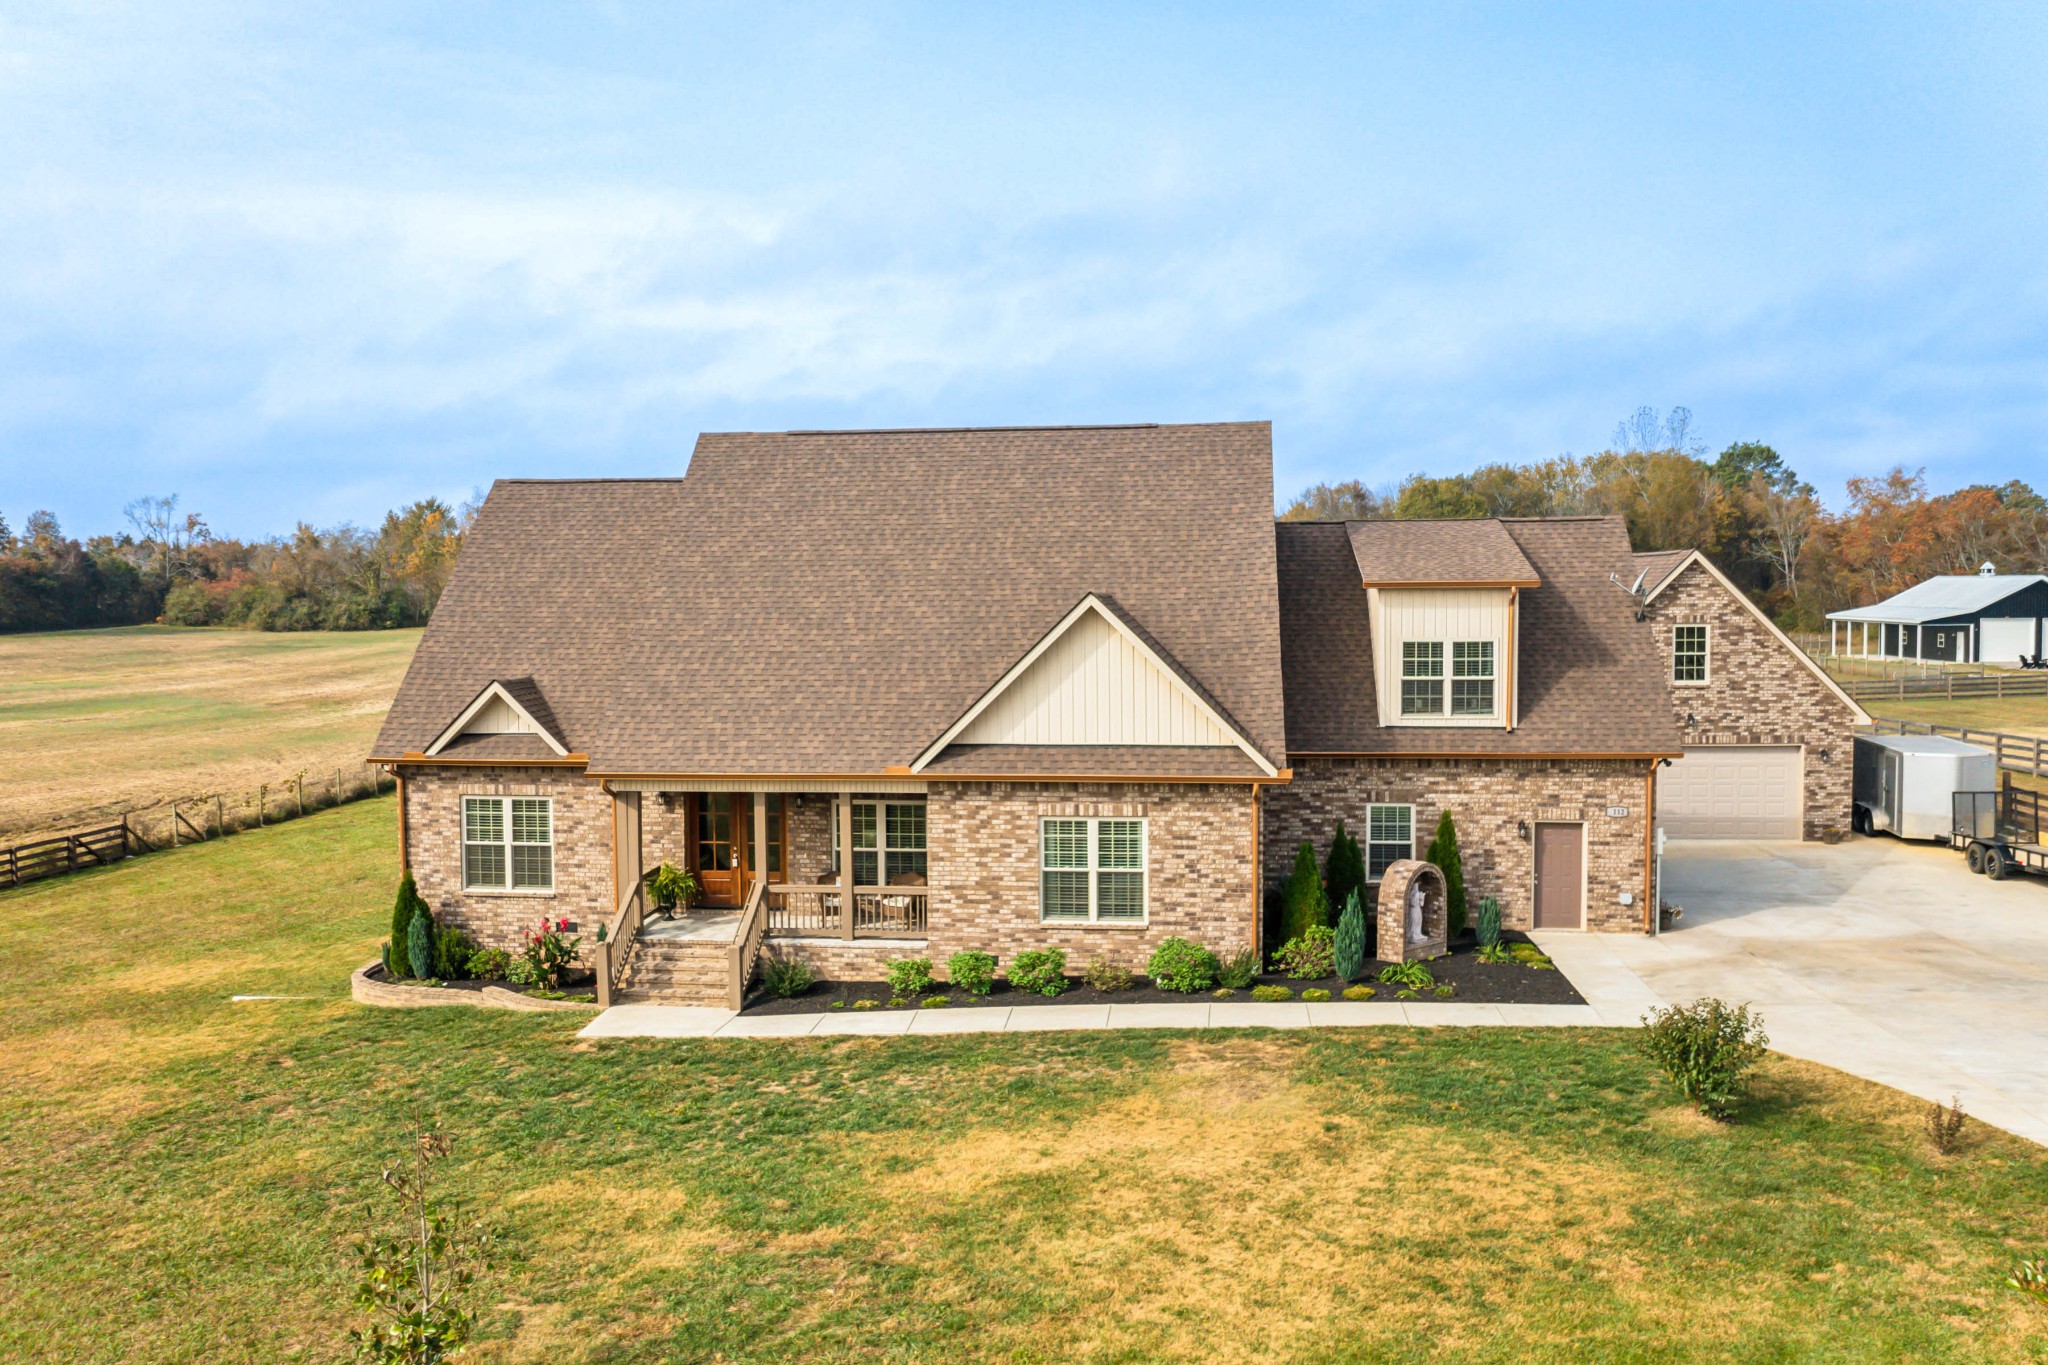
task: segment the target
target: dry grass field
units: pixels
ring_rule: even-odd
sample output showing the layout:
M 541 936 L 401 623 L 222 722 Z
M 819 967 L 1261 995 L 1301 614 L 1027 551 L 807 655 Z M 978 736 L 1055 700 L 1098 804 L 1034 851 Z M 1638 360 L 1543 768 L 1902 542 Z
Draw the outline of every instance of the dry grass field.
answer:
M 172 798 L 188 799 L 220 791 L 245 798 L 261 783 L 280 784 L 300 769 L 329 776 L 338 765 L 357 774 L 417 642 L 420 631 L 278 634 L 228 630 L 136 627 L 107 630 L 0 636 L 0 842 L 112 816 Z

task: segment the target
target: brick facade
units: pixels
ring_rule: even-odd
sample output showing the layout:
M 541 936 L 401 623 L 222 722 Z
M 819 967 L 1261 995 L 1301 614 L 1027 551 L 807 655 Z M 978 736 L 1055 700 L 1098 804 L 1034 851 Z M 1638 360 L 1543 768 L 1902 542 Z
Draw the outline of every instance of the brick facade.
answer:
M 461 927 L 482 945 L 517 951 L 542 917 L 572 920 L 578 934 L 593 940 L 598 924 L 609 917 L 612 876 L 613 820 L 612 799 L 579 771 L 543 767 L 490 769 L 447 766 L 400 767 L 409 858 L 418 889 L 438 921 Z M 462 884 L 462 799 L 466 795 L 552 797 L 554 886 L 553 892 L 464 891 Z
M 1534 846 L 1518 834 L 1517 822 L 1580 820 L 1586 824 L 1586 929 L 1626 932 L 1643 931 L 1647 761 L 1387 758 L 1296 758 L 1291 784 L 1269 788 L 1263 798 L 1262 864 L 1265 886 L 1276 889 L 1290 873 L 1301 840 L 1312 842 L 1319 868 L 1326 859 L 1338 819 L 1362 842 L 1367 834 L 1367 806 L 1378 803 L 1414 805 L 1415 857 L 1425 854 L 1443 809 L 1451 809 L 1457 829 L 1469 907 L 1487 895 L 1499 899 L 1505 927 L 1529 929 L 1533 918 Z M 1609 808 L 1626 808 L 1627 815 L 1610 816 Z
M 1142 971 L 1156 943 L 1170 935 L 1191 939 L 1225 956 L 1251 945 L 1256 912 L 1251 789 L 1245 786 L 1173 784 L 933 783 L 928 800 L 928 838 L 931 897 L 928 925 L 930 954 L 941 967 L 948 954 L 970 947 L 989 951 L 1006 963 L 1021 951 L 1045 947 L 1065 948 L 1071 971 L 1099 956 Z M 1040 818 L 1077 816 L 1142 817 L 1148 821 L 1148 922 L 1141 926 L 1047 925 L 1040 921 Z
M 1719 745 L 1795 745 L 1804 747 L 1804 839 L 1833 841 L 1849 833 L 1852 807 L 1852 733 L 1859 716 L 1806 666 L 1795 650 L 1764 625 L 1716 578 L 1696 562 L 1689 562 L 1647 607 L 1683 742 L 1689 749 Z M 1709 625 L 1709 681 L 1703 685 L 1681 685 L 1670 681 L 1675 624 L 1702 623 Z

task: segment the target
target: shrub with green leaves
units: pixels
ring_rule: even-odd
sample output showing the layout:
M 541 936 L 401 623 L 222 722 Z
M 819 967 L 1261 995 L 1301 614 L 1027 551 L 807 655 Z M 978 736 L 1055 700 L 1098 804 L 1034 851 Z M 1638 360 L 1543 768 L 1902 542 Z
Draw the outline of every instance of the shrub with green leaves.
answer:
M 914 997 L 926 993 L 933 984 L 933 964 L 929 958 L 891 958 L 884 963 L 885 978 L 893 997 Z
M 1013 958 L 1007 976 L 1013 988 L 1049 997 L 1060 995 L 1066 988 L 1065 967 L 1067 958 L 1063 949 L 1047 948 L 1023 952 Z
M 470 962 L 476 951 L 476 943 L 466 932 L 456 926 L 438 926 L 435 933 L 433 956 L 434 964 L 433 975 L 444 980 L 461 980 L 471 976 Z
M 1082 978 L 1087 985 L 1099 991 L 1116 992 L 1129 989 L 1133 985 L 1134 974 L 1126 967 L 1099 956 L 1090 960 L 1083 971 Z
M 1370 1000 L 1377 993 L 1373 987 L 1361 984 L 1355 984 L 1345 988 L 1342 994 L 1346 1000 L 1355 1001 L 1361 1001 Z
M 409 870 L 402 875 L 393 909 L 387 969 L 395 978 L 414 975 L 408 941 L 411 928 L 417 912 L 425 909 L 425 902 L 418 892 L 413 874 Z M 422 972 L 417 975 L 427 975 L 431 972 Z
M 951 1003 L 948 996 L 941 994 L 936 994 L 924 998 L 918 1001 L 920 1008 L 945 1008 Z
M 1351 895 L 1364 893 L 1367 886 L 1367 869 L 1362 848 L 1340 819 L 1325 863 L 1324 890 L 1327 910 L 1340 916 Z
M 1652 1011 L 1643 1017 L 1643 1048 L 1699 1110 L 1710 1117 L 1725 1118 L 1745 1092 L 1748 1072 L 1763 1056 L 1769 1043 L 1761 1022 L 1746 1005 L 1735 1006 L 1709 996 L 1687 1005 Z
M 1319 1003 L 1331 1000 L 1331 994 L 1327 989 L 1317 988 L 1310 988 L 1302 991 L 1301 999 L 1306 1002 Z
M 1376 979 L 1383 984 L 1401 985 L 1412 991 L 1430 988 L 1435 984 L 1433 975 L 1424 963 L 1416 961 L 1386 965 L 1380 970 Z
M 759 962 L 763 984 L 770 993 L 781 998 L 794 998 L 807 993 L 817 980 L 817 974 L 810 964 L 800 959 L 764 955 Z
M 1262 984 L 1251 989 L 1253 999 L 1263 1002 L 1277 1002 L 1291 999 L 1293 993 L 1291 988 L 1276 984 Z
M 1189 994 L 1210 989 L 1215 985 L 1220 964 L 1214 954 L 1197 944 L 1178 936 L 1166 938 L 1158 944 L 1149 960 L 1147 973 L 1158 987 L 1164 990 Z
M 952 954 L 946 963 L 949 983 L 973 995 L 986 996 L 991 992 L 996 976 L 998 961 L 993 955 L 979 950 L 965 950 Z
M 539 966 L 526 956 L 512 957 L 508 955 L 507 965 L 502 975 L 508 984 L 532 987 L 542 986 L 546 981 Z
M 1517 960 L 1507 945 L 1496 942 L 1481 947 L 1476 955 L 1480 962 L 1492 965 L 1513 965 Z
M 511 955 L 505 950 L 497 948 L 484 948 L 471 953 L 467 966 L 472 977 L 484 980 L 501 980 L 506 978 L 511 962 Z
M 1294 867 L 1283 889 L 1281 919 L 1279 935 L 1283 943 L 1297 938 L 1309 929 L 1327 925 L 1327 904 L 1312 845 L 1304 839 L 1298 848 Z
M 1333 970 L 1338 977 L 1346 981 L 1354 980 L 1363 969 L 1366 950 L 1365 918 L 1361 891 L 1354 887 L 1347 893 L 1334 935 L 1333 950 Z
M 1493 897 L 1485 897 L 1478 903 L 1475 929 L 1477 940 L 1482 947 L 1493 947 L 1501 942 L 1501 910 L 1498 900 Z
M 1466 927 L 1468 910 L 1461 858 L 1453 816 L 1448 808 L 1441 814 L 1434 837 L 1428 848 L 1426 860 L 1438 867 L 1443 876 L 1445 887 L 1446 932 L 1449 939 L 1455 940 Z
M 435 926 L 430 912 L 424 901 L 415 897 L 414 915 L 408 931 L 406 942 L 409 973 L 414 979 L 435 976 Z
M 1253 984 L 1257 977 L 1260 964 L 1259 955 L 1255 949 L 1248 947 L 1219 960 L 1216 976 L 1217 983 L 1225 988 L 1242 989 Z
M 1328 927 L 1316 926 L 1283 945 L 1274 956 L 1275 969 L 1295 980 L 1326 978 L 1334 973 L 1335 935 Z

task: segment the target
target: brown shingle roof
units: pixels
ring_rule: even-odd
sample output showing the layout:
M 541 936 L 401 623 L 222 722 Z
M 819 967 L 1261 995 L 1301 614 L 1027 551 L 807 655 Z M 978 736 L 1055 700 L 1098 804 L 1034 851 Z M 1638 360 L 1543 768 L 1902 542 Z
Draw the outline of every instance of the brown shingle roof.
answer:
M 590 754 L 592 773 L 729 774 L 877 773 L 910 762 L 1089 591 L 1108 595 L 1276 763 L 1284 752 L 1269 423 L 1182 426 L 888 432 L 704 434 L 684 480 L 504 481 L 494 486 L 377 741 L 380 758 L 422 748 L 492 678 L 532 676 L 568 749 Z
M 1500 521 L 1543 582 L 1540 588 L 1522 590 L 1518 658 L 1520 722 L 1515 730 L 1439 727 L 1381 727 L 1376 712 L 1367 589 L 1360 583 L 1345 525 L 1334 523 L 1277 523 L 1276 531 L 1288 731 L 1291 754 L 1327 753 L 1677 754 L 1681 749 L 1649 629 L 1634 619 L 1634 605 L 1607 577 L 1633 563 L 1624 525 L 1618 518 Z
M 1666 551 L 1640 552 L 1633 555 L 1636 572 L 1644 575 L 1644 591 L 1646 595 L 1655 593 L 1693 552 L 1689 550 L 1670 550 Z
M 1538 573 L 1499 520 L 1478 520 L 1397 520 L 1349 522 L 1346 528 L 1359 575 L 1364 583 L 1375 586 L 1434 584 L 1488 584 L 1536 586 Z

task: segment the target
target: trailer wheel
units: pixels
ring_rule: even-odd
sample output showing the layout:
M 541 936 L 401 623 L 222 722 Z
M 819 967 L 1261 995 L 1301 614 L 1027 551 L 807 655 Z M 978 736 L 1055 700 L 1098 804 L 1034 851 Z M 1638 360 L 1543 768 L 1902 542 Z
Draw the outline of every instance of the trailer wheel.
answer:
M 1966 848 L 1966 860 L 1969 871 L 1974 874 L 1979 874 L 1985 872 L 1984 851 L 1983 846 L 1973 843 Z
M 1993 881 L 2001 881 L 2005 879 L 2012 865 L 1998 848 L 1986 849 L 1986 872 Z

